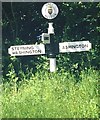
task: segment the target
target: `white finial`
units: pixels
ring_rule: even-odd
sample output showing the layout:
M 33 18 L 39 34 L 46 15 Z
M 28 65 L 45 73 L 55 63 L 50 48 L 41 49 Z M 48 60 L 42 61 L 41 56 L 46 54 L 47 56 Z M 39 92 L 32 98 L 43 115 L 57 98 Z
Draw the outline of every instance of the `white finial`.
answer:
M 48 30 L 48 34 L 54 34 L 54 32 L 53 23 L 48 23 L 49 25 Z

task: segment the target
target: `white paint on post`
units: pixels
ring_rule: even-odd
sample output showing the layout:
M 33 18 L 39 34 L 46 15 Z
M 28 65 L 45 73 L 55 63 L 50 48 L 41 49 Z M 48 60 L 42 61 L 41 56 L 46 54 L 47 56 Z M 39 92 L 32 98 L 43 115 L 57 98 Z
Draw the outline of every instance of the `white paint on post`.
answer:
M 48 34 L 54 34 L 54 32 L 53 23 L 48 23 L 49 25 L 48 30 Z
M 50 58 L 50 72 L 55 72 L 56 70 L 56 58 Z
M 50 58 L 50 72 L 55 72 L 56 70 L 56 58 Z M 53 23 L 48 23 L 49 25 L 48 30 L 48 34 L 54 34 L 54 32 Z

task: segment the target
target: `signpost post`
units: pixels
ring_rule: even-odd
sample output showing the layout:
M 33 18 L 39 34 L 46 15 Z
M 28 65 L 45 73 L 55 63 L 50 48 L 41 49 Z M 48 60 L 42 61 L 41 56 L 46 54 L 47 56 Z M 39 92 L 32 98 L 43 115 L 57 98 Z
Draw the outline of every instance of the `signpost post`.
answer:
M 48 54 L 48 56 L 50 60 L 50 72 L 55 72 L 56 70 L 56 55 L 54 51 L 54 37 L 53 36 L 55 35 L 53 26 L 53 22 L 48 23 L 49 25 L 48 29 L 48 33 L 50 36 L 50 43 L 49 47 L 50 45 L 50 50 Z M 43 5 L 45 6 L 42 7 L 42 14 L 46 19 L 50 19 L 48 20 L 50 21 L 55 18 L 58 14 L 59 10 L 57 6 L 55 5 L 57 4 L 51 3 L 47 3 Z
M 49 22 L 48 33 L 42 33 L 42 37 L 41 41 L 43 42 L 42 44 L 34 45 L 20 45 L 12 46 L 8 49 L 8 53 L 12 56 L 19 56 L 36 55 L 42 55 L 47 54 L 48 58 L 49 56 L 50 62 L 50 72 L 55 72 L 56 70 L 56 56 L 58 53 L 73 52 L 89 51 L 91 48 L 91 43 L 88 41 L 82 41 L 70 42 L 66 42 L 58 43 L 60 44 L 55 43 L 54 38 L 55 32 L 54 34 L 53 22 Z M 47 3 L 43 5 L 42 10 L 42 15 L 47 19 L 50 21 L 55 18 L 58 14 L 59 10 L 57 6 L 55 5 L 57 4 L 51 3 Z M 54 47 L 56 46 L 57 48 Z

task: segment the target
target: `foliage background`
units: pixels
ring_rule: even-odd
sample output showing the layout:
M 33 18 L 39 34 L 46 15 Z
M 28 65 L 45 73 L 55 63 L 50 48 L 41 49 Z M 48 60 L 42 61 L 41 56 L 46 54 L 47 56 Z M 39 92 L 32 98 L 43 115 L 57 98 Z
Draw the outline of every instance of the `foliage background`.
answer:
M 99 69 L 100 63 L 99 50 L 100 46 L 99 42 L 100 38 L 99 32 L 100 34 L 100 28 L 99 24 L 100 16 L 100 4 L 98 1 L 97 3 L 89 2 L 85 3 L 85 2 L 60 2 L 56 3 L 59 8 L 59 14 L 53 21 L 56 35 L 55 36 L 55 41 L 59 42 L 66 41 L 80 41 L 89 40 L 92 44 L 92 49 L 90 52 L 72 53 L 59 54 L 57 57 L 58 70 L 64 69 L 65 71 L 68 70 L 73 73 L 77 75 L 84 69 L 86 69 L 92 67 L 96 69 Z M 29 71 L 31 69 L 34 73 L 39 69 L 43 70 L 41 69 L 48 70 L 49 68 L 48 59 L 44 56 L 31 56 L 15 57 L 11 57 L 8 53 L 8 48 L 13 45 L 30 44 L 34 44 L 40 40 L 37 40 L 37 36 L 38 36 L 44 32 L 47 32 L 48 24 L 48 20 L 44 19 L 41 13 L 41 9 L 44 3 L 45 2 L 18 2 L 5 2 L 3 3 L 2 4 L 2 33 L 3 38 L 2 42 L 3 46 L 3 75 L 5 79 L 10 67 L 11 62 L 18 77 L 19 76 L 19 70 L 21 70 L 26 73 L 28 68 Z

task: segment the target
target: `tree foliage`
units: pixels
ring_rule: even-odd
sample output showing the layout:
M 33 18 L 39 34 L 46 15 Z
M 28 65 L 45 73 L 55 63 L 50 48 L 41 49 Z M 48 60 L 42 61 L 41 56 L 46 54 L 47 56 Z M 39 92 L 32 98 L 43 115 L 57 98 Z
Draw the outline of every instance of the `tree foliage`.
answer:
M 92 67 L 96 69 L 99 69 L 100 62 L 99 61 L 99 50 L 100 46 L 99 42 L 100 36 L 99 37 L 100 28 L 99 24 L 100 16 L 100 4 L 99 2 L 95 3 L 89 2 L 90 3 L 80 2 L 58 2 L 60 3 L 56 3 L 59 8 L 59 13 L 57 17 L 53 20 L 55 31 L 55 41 L 61 42 L 64 41 L 81 41 L 88 40 L 92 43 L 92 47 L 91 51 L 87 52 L 75 53 L 70 53 L 60 54 L 57 56 L 58 70 L 62 69 L 66 70 L 70 70 L 71 72 L 79 74 L 79 73 L 82 69 L 86 69 L 90 67 Z M 5 77 L 9 70 L 9 64 L 13 63 L 13 65 L 17 75 L 18 75 L 20 69 L 26 72 L 28 68 L 29 69 L 33 68 L 33 72 L 34 72 L 39 69 L 47 69 L 48 62 L 46 58 L 42 56 L 36 56 L 10 57 L 10 55 L 8 55 L 8 49 L 11 45 L 32 44 L 38 42 L 37 37 L 39 35 L 43 33 L 43 32 L 47 32 L 48 24 L 49 21 L 44 18 L 43 17 L 41 13 L 41 9 L 44 4 L 44 2 L 21 2 L 8 2 L 10 3 L 4 2 L 6 3 L 2 3 L 2 24 L 3 36 L 2 40 L 3 46 L 3 74 Z

